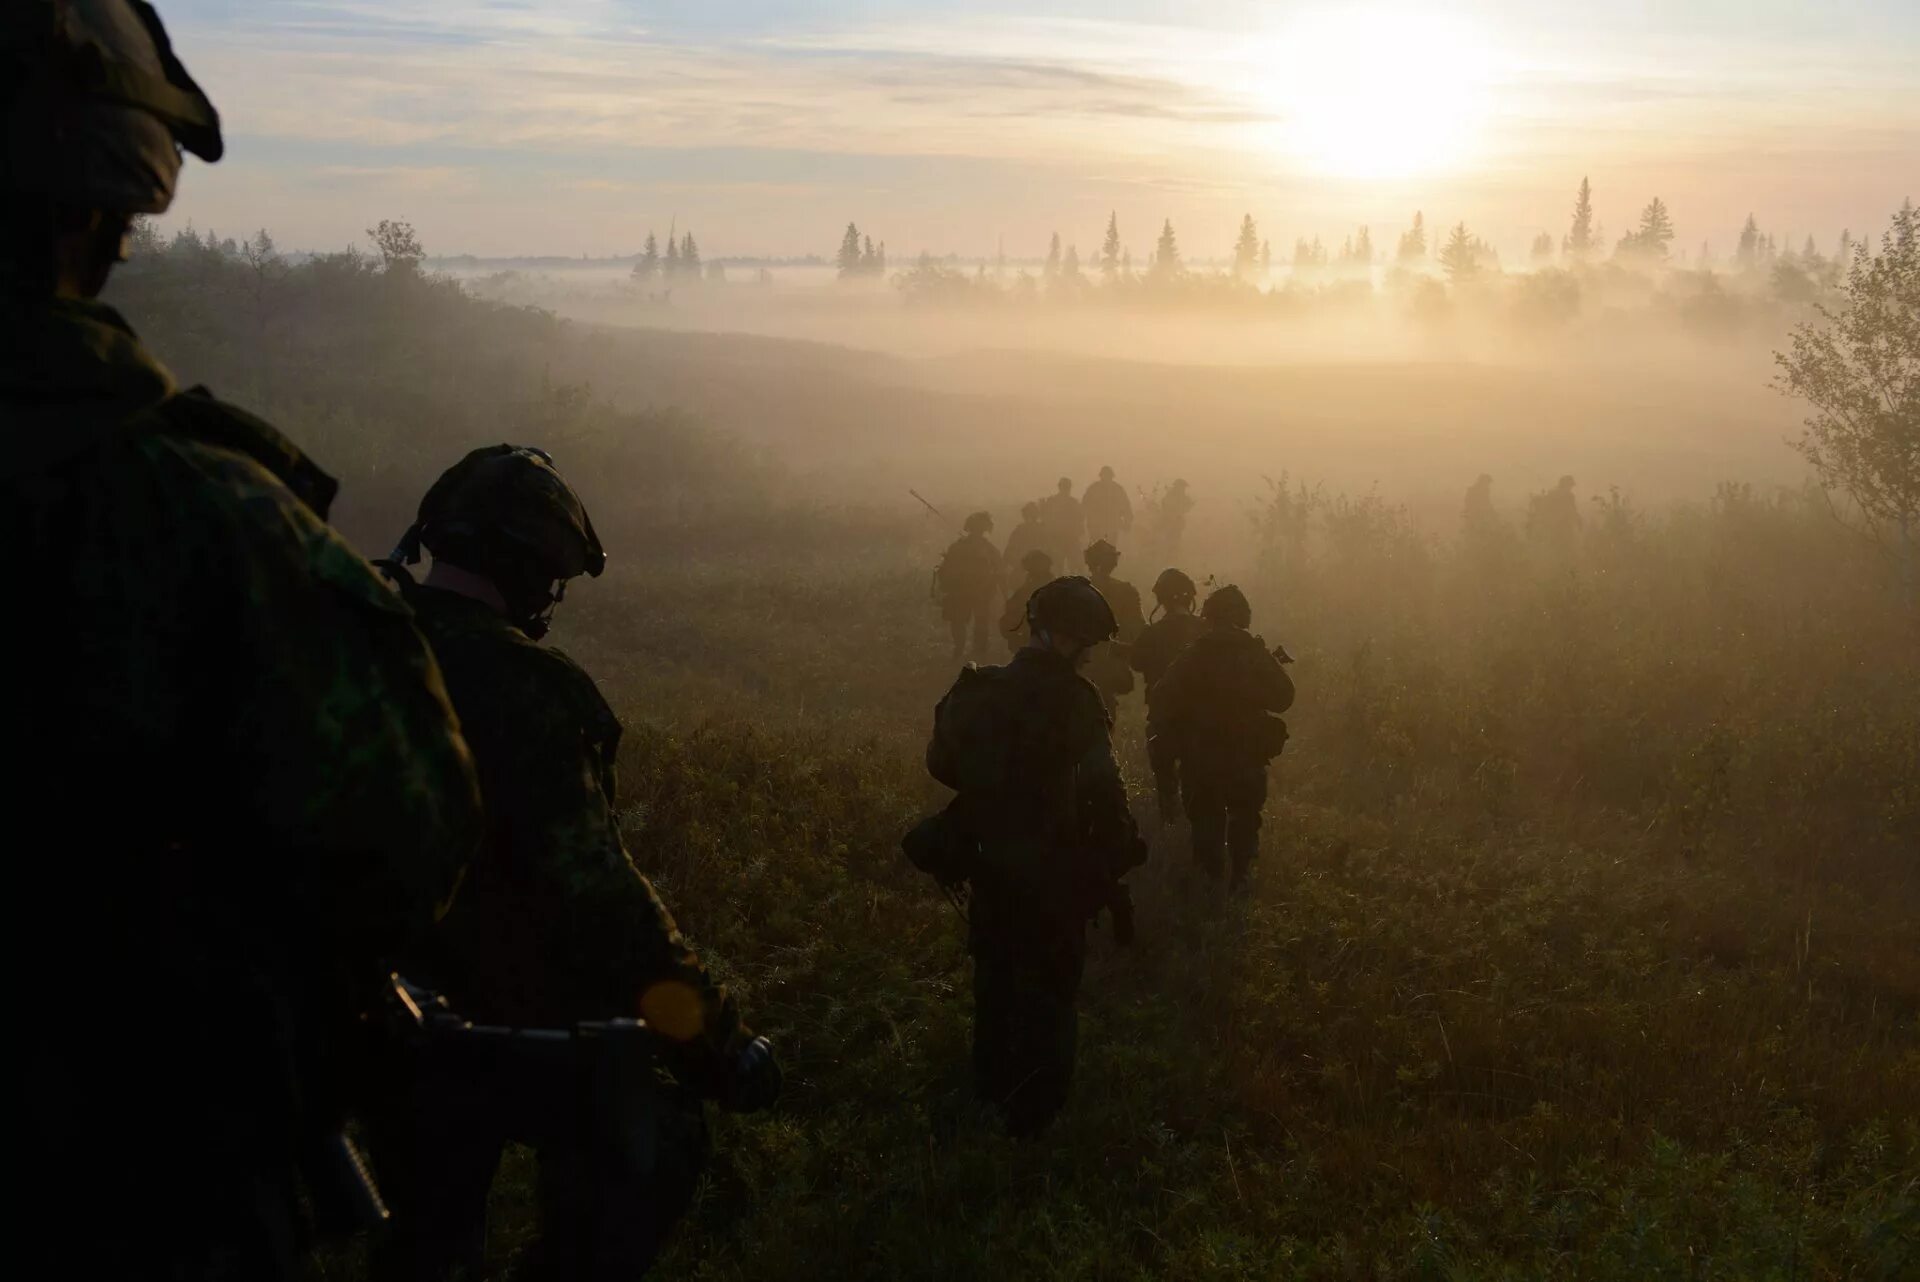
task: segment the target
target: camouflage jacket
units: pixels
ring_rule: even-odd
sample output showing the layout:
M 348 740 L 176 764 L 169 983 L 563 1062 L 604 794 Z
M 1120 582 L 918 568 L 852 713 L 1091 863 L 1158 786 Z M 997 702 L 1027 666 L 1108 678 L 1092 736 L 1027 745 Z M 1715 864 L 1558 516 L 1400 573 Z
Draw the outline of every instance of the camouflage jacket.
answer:
M 1001 583 L 1002 565 L 1000 553 L 984 535 L 968 534 L 952 543 L 942 557 L 937 573 L 940 595 L 945 601 L 960 598 L 970 601 L 996 590 Z
M 270 426 L 197 390 L 183 394 L 112 309 L 94 302 L 0 299 L 0 519 L 30 617 L 11 630 L 19 657 L 5 733 L 14 816 L 36 815 L 41 838 L 36 857 L 12 861 L 9 932 L 25 953 L 54 949 L 62 982 L 25 984 L 38 1085 L 85 1094 L 93 1040 L 110 1038 L 115 1065 L 133 1047 L 139 1072 L 115 1074 L 110 1098 L 86 1099 L 88 1116 L 178 1130 L 186 1145 L 265 1144 L 274 1075 L 258 1013 L 267 990 L 309 1030 L 363 1002 L 384 976 L 380 961 L 426 930 L 449 896 L 481 829 L 475 778 L 436 667 L 403 604 L 323 520 L 334 484 Z M 216 1116 L 237 1134 L 213 1134 Z
M 1238 628 L 1210 626 L 1177 656 L 1154 688 L 1154 718 L 1181 743 L 1183 753 L 1196 753 L 1225 762 L 1255 757 L 1269 758 L 1277 752 L 1270 735 L 1275 716 L 1291 706 L 1295 693 L 1291 678 L 1260 637 Z
M 1103 691 L 1115 694 L 1129 693 L 1134 685 L 1128 655 L 1131 645 L 1145 628 L 1138 591 L 1128 582 L 1111 577 L 1091 580 L 1112 609 L 1119 628 L 1114 640 L 1100 644 L 1089 659 L 1085 671 L 1087 678 Z
M 1029 645 L 1003 667 L 966 668 L 936 708 L 934 732 L 927 751 L 927 768 L 936 780 L 955 790 L 954 816 L 979 846 L 979 870 L 973 878 L 976 892 L 1018 894 L 1075 910 L 1088 886 L 1112 882 L 1139 860 L 1138 835 L 1110 744 L 1108 721 L 1097 691 L 1063 657 Z
M 617 822 L 615 763 L 622 728 L 590 677 L 561 651 L 535 643 L 487 605 L 457 594 L 403 582 L 402 588 L 445 671 L 449 690 L 478 764 L 487 813 L 487 837 L 456 903 L 426 957 L 427 967 L 461 1013 L 504 1023 L 542 1025 L 636 1014 L 686 1049 L 676 1066 L 694 1085 L 709 1085 L 746 1036 L 731 998 L 709 976 L 624 846 Z
M 1132 646 L 1130 658 L 1133 669 L 1143 677 L 1149 713 L 1155 708 L 1155 688 L 1175 660 L 1193 640 L 1208 630 L 1208 624 L 1193 613 L 1170 612 L 1146 626 Z

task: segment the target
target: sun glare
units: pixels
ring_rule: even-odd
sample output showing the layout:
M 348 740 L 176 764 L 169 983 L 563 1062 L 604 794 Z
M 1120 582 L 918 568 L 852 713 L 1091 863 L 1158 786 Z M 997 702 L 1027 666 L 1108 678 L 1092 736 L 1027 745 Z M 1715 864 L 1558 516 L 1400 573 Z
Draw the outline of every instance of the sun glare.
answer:
M 1294 160 L 1318 174 L 1359 179 L 1395 179 L 1454 168 L 1469 160 L 1481 142 L 1491 59 L 1484 40 L 1456 24 L 1418 13 L 1345 11 L 1300 20 L 1278 35 L 1268 67 L 1263 69 L 1264 95 L 1280 119 L 1279 146 Z

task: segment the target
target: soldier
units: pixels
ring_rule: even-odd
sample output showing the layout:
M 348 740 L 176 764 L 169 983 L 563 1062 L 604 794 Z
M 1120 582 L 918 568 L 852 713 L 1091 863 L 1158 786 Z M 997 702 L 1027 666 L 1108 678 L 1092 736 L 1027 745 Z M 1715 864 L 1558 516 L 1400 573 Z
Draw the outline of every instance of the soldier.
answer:
M 1180 816 L 1177 746 L 1158 710 L 1157 685 L 1173 662 L 1207 626 L 1195 613 L 1197 590 L 1191 578 L 1176 568 L 1164 570 L 1153 585 L 1157 617 L 1147 624 L 1131 649 L 1131 667 L 1143 677 L 1145 692 L 1148 757 L 1155 780 L 1159 819 L 1163 824 Z
M 210 162 L 223 151 L 218 115 L 176 57 L 152 8 L 123 0 L 13 2 L 0 17 L 5 233 L 0 239 L 0 533 L 34 579 L 32 617 L 58 623 L 21 655 L 5 731 L 12 812 L 67 831 L 10 867 L 6 935 L 30 964 L 16 969 L 9 1014 L 16 1022 L 12 1272 L 21 1277 L 280 1279 L 297 1275 L 306 1235 L 298 1184 L 324 1229 L 371 1210 L 342 1133 L 341 1047 L 385 982 L 384 959 L 433 922 L 480 832 L 476 782 L 434 661 L 401 602 L 325 522 L 335 483 L 271 426 L 199 389 L 183 392 L 115 311 L 97 301 L 136 215 L 167 209 L 187 150 Z
M 467 1018 L 512 1026 L 550 1026 L 618 1016 L 641 1016 L 663 1043 L 667 1066 L 684 1088 L 741 1112 L 772 1103 L 780 1082 L 766 1042 L 744 1027 L 733 1002 L 706 972 L 624 847 L 619 831 L 614 770 L 621 727 L 589 676 L 562 652 L 539 644 L 572 577 L 601 574 L 606 558 L 585 508 L 542 450 L 502 445 L 475 450 L 432 485 L 389 566 L 444 667 L 452 700 L 476 756 L 488 820 L 487 835 L 456 906 L 416 961 L 417 969 Z M 545 1098 L 526 1090 L 506 1099 L 461 1082 L 429 1083 L 377 1132 L 382 1176 L 396 1208 L 395 1231 L 377 1254 L 378 1275 L 388 1278 L 443 1278 L 458 1264 L 477 1272 L 482 1263 L 487 1194 L 504 1145 L 517 1141 L 537 1149 L 543 1234 L 535 1248 L 541 1277 L 628 1278 L 642 1274 L 690 1201 L 705 1152 L 705 1128 L 697 1101 L 660 1092 L 636 1111 L 651 1118 L 651 1132 L 614 1153 L 601 1119 L 584 1119 L 571 1089 Z M 401 566 L 417 562 L 423 547 L 434 555 L 430 574 L 417 586 Z
M 1000 621 L 1000 628 L 1010 653 L 1017 653 L 1026 642 L 1027 608 L 1029 600 L 1036 590 L 1054 579 L 1051 557 L 1045 550 L 1037 548 L 1027 552 L 1022 561 L 1023 579 L 1008 596 Z
M 1133 523 L 1133 513 L 1127 493 L 1114 479 L 1114 469 L 1107 465 L 1101 468 L 1098 481 L 1088 487 L 1082 499 L 1089 539 L 1117 544 L 1121 535 L 1129 531 Z
M 1010 1134 L 1030 1137 L 1043 1129 L 1065 1104 L 1073 1070 L 1077 1025 L 1076 996 L 1084 962 L 1086 922 L 1103 906 L 1114 908 L 1116 939 L 1130 938 L 1130 914 L 1119 878 L 1146 857 L 1110 747 L 1108 725 L 1097 694 L 1077 671 L 1094 646 L 1114 635 L 1116 623 L 1106 602 L 1085 578 L 1054 579 L 1026 603 L 1031 638 L 1006 667 L 966 668 L 938 706 L 927 758 L 929 772 L 958 793 L 944 815 L 968 851 L 965 871 L 972 885 L 969 943 L 975 962 L 974 1076 L 977 1095 L 1003 1110 Z
M 1536 494 L 1531 498 L 1527 522 L 1527 536 L 1550 557 L 1562 561 L 1570 560 L 1577 549 L 1582 527 L 1582 521 L 1575 497 L 1575 477 L 1563 474 L 1554 489 Z
M 1279 717 L 1294 701 L 1294 685 L 1283 668 L 1284 649 L 1270 653 L 1262 639 L 1250 633 L 1251 611 L 1244 593 L 1230 583 L 1211 591 L 1200 613 L 1208 628 L 1185 648 L 1154 685 L 1154 716 L 1176 744 L 1184 803 L 1191 827 L 1195 863 L 1213 880 L 1221 876 L 1223 843 L 1231 860 L 1231 887 L 1241 887 L 1257 851 L 1262 808 L 1266 799 L 1268 762 L 1281 752 L 1287 729 Z
M 1130 584 L 1112 577 L 1121 556 L 1112 544 L 1102 540 L 1094 543 L 1085 550 L 1085 560 L 1091 572 L 1091 581 L 1113 609 L 1118 629 L 1115 638 L 1098 646 L 1088 661 L 1085 670 L 1088 679 L 1100 692 L 1110 720 L 1116 714 L 1118 697 L 1133 690 L 1132 672 L 1129 662 L 1129 649 L 1145 628 L 1138 591 Z
M 1003 554 L 1005 579 L 1009 590 L 1023 578 L 1023 561 L 1028 553 L 1035 550 L 1045 550 L 1047 546 L 1046 529 L 1040 518 L 1040 505 L 1036 502 L 1030 502 L 1022 506 L 1022 520 L 1009 534 Z
M 963 535 L 947 548 L 936 572 L 936 584 L 943 617 L 949 624 L 953 646 L 953 659 L 960 660 L 966 652 L 967 635 L 971 624 L 974 656 L 984 658 L 990 622 L 1001 607 L 1001 557 L 988 538 L 994 524 L 989 513 L 980 510 L 966 517 Z
M 1186 522 L 1195 504 L 1184 479 L 1175 479 L 1159 503 L 1159 531 L 1165 553 L 1170 556 L 1177 554 L 1184 535 Z
M 1085 521 L 1081 503 L 1073 496 L 1071 479 L 1063 477 L 1058 480 L 1056 492 L 1039 505 L 1047 546 L 1057 567 L 1067 567 L 1077 558 L 1085 540 Z

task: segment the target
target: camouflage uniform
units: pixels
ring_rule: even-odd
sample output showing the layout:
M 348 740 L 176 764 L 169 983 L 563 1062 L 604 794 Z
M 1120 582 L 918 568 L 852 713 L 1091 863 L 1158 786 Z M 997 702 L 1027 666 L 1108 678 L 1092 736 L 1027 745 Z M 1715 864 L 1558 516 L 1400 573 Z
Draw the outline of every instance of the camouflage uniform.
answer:
M 1034 593 L 1053 579 L 1051 570 L 1036 573 L 1030 569 L 1027 575 L 1008 596 L 999 624 L 1001 633 L 1010 653 L 1018 654 L 1027 641 L 1027 603 Z
M 1267 793 L 1267 763 L 1278 753 L 1285 731 L 1277 716 L 1291 705 L 1295 694 L 1292 681 L 1261 638 L 1241 628 L 1212 624 L 1184 649 L 1153 688 L 1154 717 L 1176 744 L 1184 804 L 1191 824 L 1195 862 L 1211 877 L 1220 875 L 1223 844 L 1232 861 L 1232 881 L 1241 882 L 1257 852 L 1262 809 Z
M 1086 543 L 1084 515 L 1080 501 L 1073 496 L 1069 485 L 1063 483 L 1063 487 L 1040 502 L 1040 511 L 1046 547 L 1052 557 L 1056 570 L 1063 572 L 1079 560 L 1081 552 Z
M 727 1062 L 750 1037 L 728 993 L 710 978 L 622 844 L 616 813 L 615 761 L 622 728 L 589 676 L 561 651 L 537 644 L 490 606 L 453 592 L 403 582 L 403 590 L 438 658 L 479 768 L 488 814 L 488 834 L 455 906 L 415 968 L 471 1019 L 514 1026 L 551 1026 L 616 1015 L 640 1015 L 674 1042 L 673 1076 L 697 1092 L 714 1094 Z M 483 1253 L 487 1194 L 502 1151 L 509 1140 L 533 1145 L 540 1157 L 541 1276 L 634 1276 L 645 1268 L 689 1203 L 706 1151 L 705 1127 L 696 1099 L 675 1097 L 664 1110 L 657 1169 L 631 1169 L 581 1150 L 576 1100 L 526 1096 L 440 1099 L 440 1084 L 409 1103 L 412 1142 L 381 1144 L 382 1177 L 404 1217 L 380 1261 L 383 1277 L 441 1277 L 458 1261 L 477 1269 Z
M 1124 488 L 1112 478 L 1111 469 L 1103 469 L 1101 478 L 1088 486 L 1081 499 L 1089 541 L 1105 541 L 1117 545 L 1122 534 L 1130 530 L 1133 522 L 1132 504 Z
M 994 620 L 1001 603 L 1001 555 L 984 533 L 969 533 L 951 544 L 943 556 L 937 575 L 943 618 L 948 622 L 956 659 L 964 653 L 970 629 L 975 655 L 985 655 L 990 622 Z
M 473 772 L 433 660 L 400 601 L 324 522 L 334 484 L 270 426 L 199 391 L 181 393 L 111 307 L 66 298 L 0 298 L 0 417 L 7 445 L 0 498 L 6 545 L 32 577 L 33 612 L 58 628 L 36 647 L 6 723 L 15 815 L 33 813 L 64 837 L 13 866 L 8 932 L 19 949 L 48 958 L 54 978 L 21 984 L 12 1013 L 29 1035 L 21 1044 L 25 1184 L 16 1185 L 15 1266 L 22 1276 L 281 1276 L 297 1252 L 292 1170 L 302 1135 L 337 1125 L 339 1043 L 385 975 L 380 961 L 428 926 L 451 892 L 481 825 Z
M 1085 928 L 1098 893 L 1139 859 L 1138 838 L 1109 741 L 1108 724 L 1097 693 L 1062 655 L 1030 645 L 1005 666 L 965 670 L 938 706 L 927 761 L 930 774 L 958 792 L 951 809 L 958 824 L 978 846 L 972 881 L 969 944 L 975 963 L 974 1073 L 977 1094 L 1004 1109 L 1011 1133 L 1028 1136 L 1041 1130 L 1064 1105 L 1073 1073 L 1077 1028 L 1076 998 L 1085 956 Z
M 1009 532 L 1002 556 L 1004 580 L 1009 588 L 1016 586 L 1024 576 L 1022 564 L 1027 554 L 1035 550 L 1049 551 L 1046 528 L 1039 518 L 1038 504 L 1028 504 L 1023 511 L 1023 520 Z
M 1129 658 L 1130 648 L 1146 628 L 1139 593 L 1130 583 L 1095 573 L 1092 577 L 1093 584 L 1107 600 L 1120 627 L 1115 638 L 1098 646 L 1087 662 L 1084 674 L 1100 693 L 1110 719 L 1116 711 L 1118 698 L 1132 691 L 1134 685 Z
M 1172 611 L 1146 626 L 1132 646 L 1130 658 L 1132 669 L 1141 675 L 1144 684 L 1148 758 L 1155 780 L 1158 809 L 1162 817 L 1172 817 L 1179 812 L 1178 752 L 1175 737 L 1168 732 L 1157 695 L 1157 686 L 1177 657 L 1209 626 L 1192 612 Z

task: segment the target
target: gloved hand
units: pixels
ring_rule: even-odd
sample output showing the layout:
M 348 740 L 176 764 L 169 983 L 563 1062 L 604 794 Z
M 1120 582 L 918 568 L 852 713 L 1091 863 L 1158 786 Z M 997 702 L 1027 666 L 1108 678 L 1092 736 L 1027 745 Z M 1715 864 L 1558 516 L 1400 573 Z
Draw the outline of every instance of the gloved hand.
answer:
M 753 1113 L 768 1107 L 778 1098 L 782 1083 L 782 1074 L 775 1060 L 770 1042 L 764 1037 L 756 1037 L 743 1047 L 726 1069 L 719 1100 L 720 1106 L 730 1112 Z

